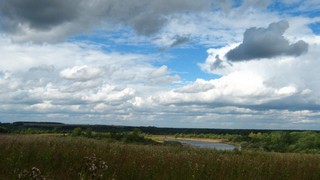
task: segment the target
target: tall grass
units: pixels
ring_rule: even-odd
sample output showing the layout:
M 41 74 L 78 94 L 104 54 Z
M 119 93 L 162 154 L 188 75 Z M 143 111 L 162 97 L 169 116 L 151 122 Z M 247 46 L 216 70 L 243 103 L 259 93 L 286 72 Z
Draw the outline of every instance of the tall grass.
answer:
M 82 178 L 121 179 L 217 179 L 320 179 L 320 155 L 304 154 L 265 153 L 259 152 L 227 152 L 202 149 L 196 149 L 188 147 L 178 147 L 154 145 L 137 145 L 131 144 L 113 143 L 91 139 L 68 137 L 48 137 L 33 135 L 2 135 L 0 138 L 0 179 L 17 179 L 19 174 L 25 170 L 35 167 L 39 169 L 42 175 L 48 179 L 78 179 Z M 105 168 L 101 168 L 96 171 L 97 176 L 90 176 L 90 170 L 88 166 L 88 159 L 95 159 L 90 161 L 95 168 L 99 168 L 98 163 L 105 163 Z

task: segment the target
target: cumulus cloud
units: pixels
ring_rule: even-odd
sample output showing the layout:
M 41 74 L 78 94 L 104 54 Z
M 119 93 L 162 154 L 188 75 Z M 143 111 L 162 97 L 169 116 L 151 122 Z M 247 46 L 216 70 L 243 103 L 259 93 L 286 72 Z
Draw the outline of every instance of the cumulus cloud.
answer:
M 289 23 L 284 20 L 275 23 L 271 23 L 267 28 L 250 28 L 245 31 L 242 43 L 235 48 L 226 53 L 226 57 L 231 61 L 242 61 L 256 59 L 266 58 L 270 58 L 283 55 L 290 56 L 299 56 L 304 53 L 308 51 L 308 44 L 301 40 L 295 43 L 291 44 L 289 42 L 283 35 L 285 31 L 289 28 Z
M 200 66 L 206 71 L 215 74 L 217 73 L 222 75 L 222 77 L 213 81 L 205 81 L 212 84 L 212 88 L 208 90 L 204 93 L 201 89 L 197 89 L 195 85 L 191 95 L 184 93 L 180 90 L 170 94 L 177 98 L 167 98 L 170 99 L 176 99 L 175 102 L 195 102 L 193 98 L 200 99 L 202 103 L 223 106 L 228 105 L 243 108 L 243 107 L 259 111 L 278 110 L 303 111 L 301 110 L 318 111 L 320 108 L 317 98 L 320 86 L 315 83 L 318 78 L 313 75 L 319 65 L 318 37 L 307 41 L 309 45 L 308 52 L 303 56 L 296 57 L 294 56 L 280 56 L 271 58 L 267 61 L 241 61 L 222 68 L 212 68 L 213 65 L 217 64 L 217 54 L 224 54 L 229 51 L 233 47 L 225 47 L 208 50 L 209 55 L 206 62 Z M 198 92 L 203 92 L 200 96 Z M 207 97 L 202 100 L 201 97 Z M 226 62 L 223 58 L 221 61 Z
M 216 106 L 234 106 L 257 105 L 265 103 L 273 100 L 278 99 L 292 95 L 295 91 L 290 87 L 285 87 L 277 88 L 269 87 L 264 84 L 264 79 L 259 75 L 252 72 L 246 72 L 234 72 L 219 79 L 212 80 L 208 81 L 204 80 L 198 80 L 192 84 L 175 90 L 167 93 L 162 94 L 157 97 L 155 97 L 155 101 L 165 104 L 204 104 Z
M 171 84 L 180 79 L 177 75 L 173 74 L 167 66 L 155 66 L 151 64 L 157 56 L 152 54 L 147 55 L 137 54 L 130 54 L 111 52 L 104 52 L 98 47 L 93 45 L 80 43 L 68 43 L 48 44 L 44 45 L 36 44 L 15 43 L 8 41 L 4 38 L 0 36 L 0 113 L 6 114 L 6 116 L 0 116 L 0 122 L 7 122 L 12 119 L 27 120 L 55 120 L 60 120 L 65 122 L 71 120 L 76 116 L 78 120 L 83 119 L 88 123 L 88 119 L 100 119 L 103 124 L 109 119 L 120 120 L 129 118 L 128 114 L 135 113 L 139 117 L 140 110 L 139 103 L 135 100 L 142 99 L 146 99 L 151 94 L 168 88 Z M 77 59 L 73 61 L 69 59 Z
M 18 1 L 20 0 L 2 0 L 0 4 L 1 23 L 2 31 L 13 35 L 18 40 L 49 41 L 53 41 L 64 38 L 69 35 L 85 31 L 95 27 L 100 27 L 104 24 L 123 24 L 131 26 L 138 34 L 148 36 L 160 31 L 167 21 L 169 16 L 177 13 L 181 13 L 193 11 L 197 11 L 210 10 L 211 0 L 201 0 L 196 2 L 191 0 L 162 1 L 162 0 L 151 1 L 147 0 L 124 0 L 126 1 L 110 0 L 88 1 L 82 0 L 78 1 L 68 0 L 58 0 L 54 1 L 46 0 L 42 1 L 32 0 Z
M 164 65 L 162 66 L 150 73 L 149 77 L 147 78 L 149 79 L 147 83 L 150 84 L 169 84 L 174 83 L 180 81 L 180 77 L 177 75 L 169 75 L 169 71 L 167 66 Z
M 157 77 L 162 76 L 168 73 L 168 67 L 164 65 L 154 71 L 153 73 L 152 71 L 151 77 Z
M 105 84 L 107 85 L 103 85 L 96 93 L 91 93 L 87 95 L 83 95 L 82 98 L 83 100 L 92 101 L 102 102 L 101 101 L 108 103 L 113 102 L 117 102 L 121 104 L 126 101 L 132 98 L 134 98 L 135 92 L 135 90 L 131 88 L 127 88 L 121 89 L 111 85 Z
M 67 68 L 61 71 L 60 74 L 61 77 L 66 79 L 71 80 L 85 81 L 97 78 L 103 74 L 103 72 L 101 69 L 92 67 L 89 67 L 85 65 L 83 66 L 76 66 L 71 68 Z
M 14 91 L 18 89 L 21 85 L 21 83 L 20 82 L 13 79 L 11 74 L 8 72 L 4 72 L 0 70 L 0 93 L 6 93 Z

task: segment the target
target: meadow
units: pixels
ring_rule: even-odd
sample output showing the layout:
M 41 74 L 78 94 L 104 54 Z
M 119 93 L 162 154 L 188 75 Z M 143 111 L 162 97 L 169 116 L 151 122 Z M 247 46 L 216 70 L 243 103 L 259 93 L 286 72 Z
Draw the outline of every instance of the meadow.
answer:
M 19 135 L 9 134 L 5 135 L 0 135 L 0 180 L 15 179 L 96 179 L 183 179 L 269 179 L 320 179 L 320 154 L 287 153 L 264 152 L 244 151 L 219 151 L 174 145 L 153 144 L 147 145 L 143 144 L 127 143 L 93 139 L 82 137 L 42 135 Z

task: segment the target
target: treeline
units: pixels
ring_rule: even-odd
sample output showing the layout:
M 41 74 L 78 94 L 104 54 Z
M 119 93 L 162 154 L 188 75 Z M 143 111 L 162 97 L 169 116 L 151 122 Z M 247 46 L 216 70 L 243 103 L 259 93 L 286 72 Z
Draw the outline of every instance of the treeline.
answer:
M 306 132 L 282 132 L 260 133 L 251 133 L 246 137 L 238 137 L 236 136 L 230 140 L 237 142 L 241 141 L 241 146 L 244 148 L 257 149 L 265 151 L 284 152 L 288 152 L 311 153 L 320 153 L 320 132 L 304 131 Z
M 203 133 L 198 134 L 192 133 L 194 134 L 176 134 L 175 137 L 178 138 L 180 137 L 185 138 L 195 137 L 196 138 L 225 139 L 236 144 L 240 145 L 242 149 L 263 151 L 270 152 L 284 152 L 307 153 L 320 153 L 320 132 L 316 131 L 274 131 L 270 132 L 251 132 L 248 134 L 201 134 Z
M 170 135 L 179 134 L 196 134 L 209 135 L 207 134 L 224 135 L 228 134 L 231 135 L 239 135 L 246 136 L 253 132 L 254 133 L 267 133 L 276 131 L 274 130 L 267 130 L 245 129 L 220 129 L 198 128 L 165 128 L 150 126 L 147 127 L 143 126 L 127 126 L 105 125 L 94 125 L 72 124 L 67 124 L 52 122 L 15 122 L 13 123 L 0 123 L 0 127 L 2 127 L 6 132 L 17 133 L 27 131 L 51 132 L 55 132 L 66 133 L 73 131 L 75 128 L 79 127 L 83 129 L 91 129 L 96 132 L 130 132 L 137 128 L 141 130 L 142 132 L 148 134 L 161 135 L 165 135 L 172 134 Z M 283 130 L 286 132 L 300 132 L 302 131 L 296 130 Z
M 115 131 L 109 132 L 96 132 L 91 129 L 92 128 L 85 129 L 81 129 L 79 126 L 72 131 L 71 136 L 76 137 L 83 137 L 97 139 L 101 139 L 121 142 L 128 143 L 148 144 L 158 144 L 157 142 L 145 137 L 146 135 L 138 129 L 137 128 L 132 131 L 128 132 L 113 132 Z

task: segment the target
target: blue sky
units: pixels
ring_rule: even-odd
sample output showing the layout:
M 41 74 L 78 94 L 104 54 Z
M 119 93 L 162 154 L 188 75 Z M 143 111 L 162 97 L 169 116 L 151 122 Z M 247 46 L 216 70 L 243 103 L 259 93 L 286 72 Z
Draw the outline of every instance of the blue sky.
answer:
M 239 1 L 201 0 L 197 1 L 185 0 L 168 1 L 158 0 L 129 0 L 119 1 L 115 0 L 87 1 L 60 0 L 39 2 L 35 0 L 18 1 L 14 0 L 2 0 L 0 6 L 0 122 L 29 121 L 54 121 L 68 123 L 130 125 L 173 127 L 283 129 L 320 129 L 320 85 L 318 76 L 320 36 L 320 3 L 316 0 L 305 1 L 297 0 L 245 0 Z

